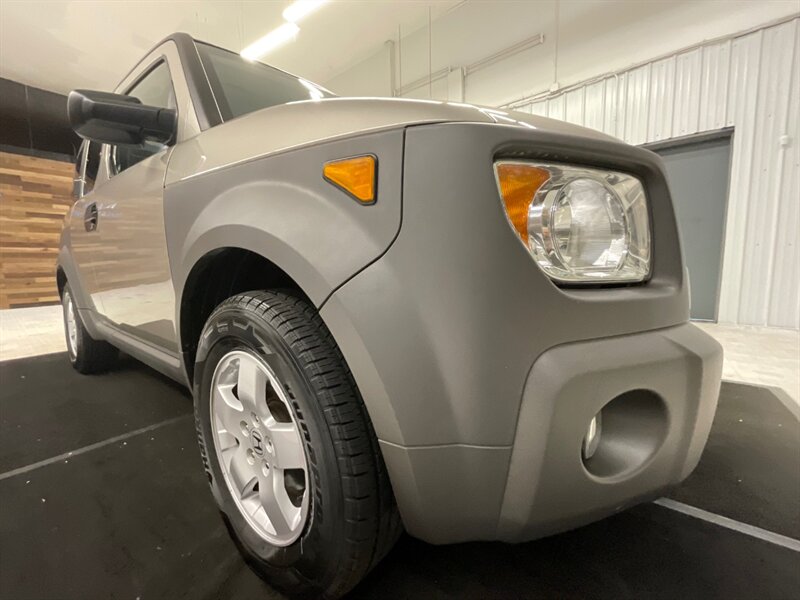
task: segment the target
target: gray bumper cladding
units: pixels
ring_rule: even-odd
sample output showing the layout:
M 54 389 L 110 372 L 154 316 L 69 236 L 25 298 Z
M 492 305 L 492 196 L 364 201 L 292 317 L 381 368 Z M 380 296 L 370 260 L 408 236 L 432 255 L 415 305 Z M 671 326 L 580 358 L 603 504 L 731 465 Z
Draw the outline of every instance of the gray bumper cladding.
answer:
M 416 448 L 382 444 L 389 469 L 402 471 L 417 484 L 402 491 L 398 501 L 409 532 L 435 544 L 480 539 L 496 539 L 515 542 L 529 540 L 577 527 L 654 497 L 683 480 L 695 468 L 705 444 L 716 408 L 722 363 L 722 347 L 692 324 L 637 334 L 562 345 L 545 352 L 533 365 L 523 395 L 513 447 L 480 447 L 464 445 Z M 586 460 L 580 451 L 591 419 L 601 411 L 603 424 L 596 453 Z
M 580 525 L 612 513 L 660 493 L 664 489 L 681 481 L 695 468 L 705 444 L 716 408 L 722 364 L 721 346 L 694 326 L 689 324 L 663 330 L 562 346 L 546 352 L 534 365 L 525 388 L 497 536 L 508 541 L 531 539 Z M 591 459 L 583 460 L 580 447 L 592 417 L 602 411 L 603 427 L 597 451 Z

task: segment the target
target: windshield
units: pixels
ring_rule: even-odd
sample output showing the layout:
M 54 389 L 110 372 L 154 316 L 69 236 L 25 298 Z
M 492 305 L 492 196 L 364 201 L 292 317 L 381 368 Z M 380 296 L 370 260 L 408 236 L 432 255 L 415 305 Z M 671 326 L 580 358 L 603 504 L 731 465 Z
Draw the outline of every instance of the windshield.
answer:
M 327 97 L 333 97 L 333 94 L 317 85 L 262 63 L 245 59 L 235 53 L 208 44 L 197 42 L 197 48 L 224 121 L 267 107 L 303 100 L 316 100 Z

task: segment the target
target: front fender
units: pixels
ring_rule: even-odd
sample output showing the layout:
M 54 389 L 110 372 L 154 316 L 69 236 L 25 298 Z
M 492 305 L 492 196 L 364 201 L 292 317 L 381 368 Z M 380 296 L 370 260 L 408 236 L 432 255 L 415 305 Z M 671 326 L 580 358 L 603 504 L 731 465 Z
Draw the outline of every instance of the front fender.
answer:
M 263 256 L 285 271 L 319 308 L 335 289 L 384 253 L 398 233 L 401 220 L 401 192 L 404 131 L 395 130 L 336 141 L 269 156 L 204 173 L 188 174 L 166 188 L 164 206 L 169 258 L 177 298 L 181 298 L 184 287 L 193 267 L 207 252 L 226 247 L 242 248 Z M 367 153 L 378 157 L 377 202 L 365 207 L 322 178 L 323 164 L 327 161 Z M 181 165 L 180 153 L 187 150 L 178 145 L 171 160 Z M 224 147 L 203 148 L 206 153 L 225 152 Z

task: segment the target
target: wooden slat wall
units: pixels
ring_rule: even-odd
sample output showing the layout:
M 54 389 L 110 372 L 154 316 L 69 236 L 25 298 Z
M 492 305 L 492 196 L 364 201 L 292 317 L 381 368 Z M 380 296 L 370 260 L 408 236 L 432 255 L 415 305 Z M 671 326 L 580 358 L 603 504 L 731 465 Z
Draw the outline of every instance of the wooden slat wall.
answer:
M 74 166 L 69 163 L 21 155 L 0 152 L 0 309 L 58 302 L 55 269 L 60 234 L 64 216 L 72 203 L 71 192 Z

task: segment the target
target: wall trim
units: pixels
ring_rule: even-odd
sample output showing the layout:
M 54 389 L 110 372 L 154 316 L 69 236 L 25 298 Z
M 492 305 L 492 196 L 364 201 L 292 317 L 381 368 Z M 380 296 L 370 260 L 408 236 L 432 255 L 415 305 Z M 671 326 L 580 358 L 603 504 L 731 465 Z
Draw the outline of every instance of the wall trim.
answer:
M 728 34 L 701 41 L 683 48 L 653 57 L 630 65 L 620 69 L 603 73 L 584 80 L 561 87 L 556 91 L 545 90 L 524 96 L 514 100 L 501 104 L 499 108 L 515 109 L 530 104 L 560 96 L 579 88 L 602 81 L 610 77 L 615 77 L 659 61 L 667 59 L 702 48 L 734 40 L 762 30 L 788 23 L 800 17 L 800 12 L 780 18 L 732 34 Z

